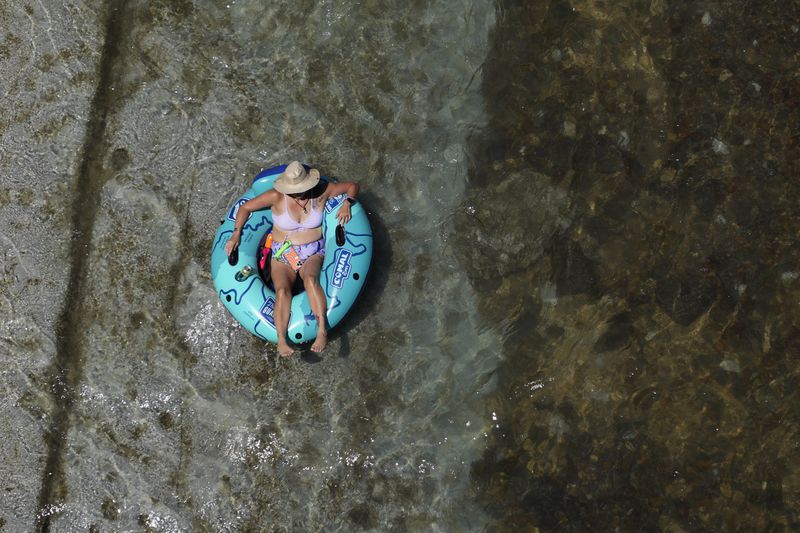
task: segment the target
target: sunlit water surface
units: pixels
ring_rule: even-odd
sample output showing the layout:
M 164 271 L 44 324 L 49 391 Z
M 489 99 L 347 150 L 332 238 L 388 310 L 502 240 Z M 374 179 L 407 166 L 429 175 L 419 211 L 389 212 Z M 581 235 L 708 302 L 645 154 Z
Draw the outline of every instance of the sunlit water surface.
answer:
M 473 293 L 447 241 L 450 218 L 461 207 L 467 176 L 465 137 L 484 123 L 479 74 L 495 9 L 491 3 L 240 2 L 115 3 L 117 50 L 105 92 L 95 93 L 93 63 L 103 61 L 102 11 L 95 20 L 90 5 L 70 4 L 62 10 L 9 8 L 5 18 L 34 25 L 17 29 L 21 46 L 38 59 L 41 35 L 49 56 L 73 57 L 82 51 L 84 75 L 61 90 L 57 99 L 74 99 L 75 111 L 66 119 L 77 126 L 75 133 L 51 132 L 47 146 L 70 157 L 77 172 L 85 118 L 100 106 L 107 116 L 101 139 L 100 166 L 90 178 L 97 200 L 84 191 L 75 198 L 95 205 L 83 296 L 69 305 L 86 326 L 80 340 L 79 380 L 64 452 L 64 492 L 35 513 L 59 531 L 151 528 L 156 531 L 221 530 L 475 530 L 487 521 L 481 507 L 470 504 L 470 466 L 485 447 L 488 429 L 501 423 L 481 406 L 499 357 L 496 334 L 479 325 Z M 238 326 L 218 301 L 208 273 L 209 244 L 218 220 L 259 168 L 301 158 L 329 175 L 360 182 L 376 235 L 374 270 L 365 296 L 319 358 L 307 352 L 286 360 Z M 30 528 L 47 447 L 31 452 L 30 481 L 15 489 L 19 504 L 3 510 L 5 523 L 14 528 Z M 63 195 L 35 195 L 36 209 L 58 206 L 50 231 L 69 243 L 69 168 L 53 184 Z M 8 254 L 24 246 L 12 276 L 27 276 L 33 256 L 58 247 L 44 236 L 25 242 L 20 231 L 3 238 Z M 50 428 L 48 386 L 24 381 L 14 393 L 18 399 L 32 387 L 38 400 L 36 428 L 43 434 Z M 48 376 L 46 366 L 31 367 L 11 351 L 5 357 L 24 374 Z M 34 143 L 14 148 L 19 158 L 43 159 Z M 55 81 L 74 74 L 69 62 L 54 60 Z M 56 16 L 71 22 L 55 34 L 46 21 Z M 3 177 L 17 197 L 31 186 Z M 20 83 L 13 97 L 32 97 Z M 15 404 L 21 415 L 34 409 L 24 402 Z M 47 107 L 36 110 L 39 115 L 59 112 Z M 13 58 L 22 69 L 27 55 Z

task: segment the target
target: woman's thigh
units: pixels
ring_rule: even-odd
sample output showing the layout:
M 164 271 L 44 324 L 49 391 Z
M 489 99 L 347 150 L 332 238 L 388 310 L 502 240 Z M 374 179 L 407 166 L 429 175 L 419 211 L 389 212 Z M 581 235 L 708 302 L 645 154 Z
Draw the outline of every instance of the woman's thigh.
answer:
M 305 284 L 308 280 L 319 280 L 319 277 L 324 256 L 317 254 L 306 259 L 299 272 Z
M 290 267 L 284 263 L 274 259 L 271 260 L 271 278 L 276 291 L 284 289 L 291 291 L 292 286 L 296 278 L 297 273 Z

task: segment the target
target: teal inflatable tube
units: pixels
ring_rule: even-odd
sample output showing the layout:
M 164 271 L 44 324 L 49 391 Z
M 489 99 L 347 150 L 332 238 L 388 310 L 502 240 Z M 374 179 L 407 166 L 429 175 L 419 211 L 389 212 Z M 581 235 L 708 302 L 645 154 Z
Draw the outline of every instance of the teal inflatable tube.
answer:
M 272 215 L 269 209 L 253 212 L 245 224 L 240 243 L 237 264 L 231 265 L 224 249 L 226 243 L 233 231 L 235 217 L 239 207 L 247 201 L 272 188 L 274 180 L 287 166 L 283 165 L 261 171 L 255 178 L 251 188 L 230 207 L 216 232 L 211 248 L 211 276 L 221 302 L 239 323 L 253 334 L 269 342 L 278 343 L 274 320 L 275 291 L 258 274 L 259 246 L 263 238 L 272 228 Z M 351 206 L 352 219 L 345 225 L 345 243 L 339 247 L 336 242 L 337 213 L 346 197 L 342 195 L 328 199 L 324 209 L 323 230 L 326 253 L 319 279 L 327 298 L 327 319 L 329 328 L 333 328 L 346 316 L 364 287 L 371 263 L 373 242 L 372 231 L 365 211 L 360 202 Z M 293 297 L 287 335 L 288 340 L 297 343 L 309 342 L 316 337 L 317 323 L 310 306 L 307 294 L 303 291 Z M 252 275 L 243 279 L 238 275 L 246 265 L 252 267 Z

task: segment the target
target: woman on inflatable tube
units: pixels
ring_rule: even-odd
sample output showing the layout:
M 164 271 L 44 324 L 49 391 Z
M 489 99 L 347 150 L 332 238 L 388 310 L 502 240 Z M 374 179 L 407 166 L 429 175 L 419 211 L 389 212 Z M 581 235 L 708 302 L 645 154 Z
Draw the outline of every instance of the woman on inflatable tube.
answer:
M 300 162 L 294 160 L 274 182 L 273 188 L 246 202 L 239 207 L 234 224 L 234 231 L 224 247 L 228 256 L 238 247 L 245 222 L 253 211 L 271 208 L 274 224 L 272 232 L 271 277 L 276 293 L 274 316 L 278 339 L 278 351 L 281 356 L 290 356 L 293 352 L 286 339 L 292 295 L 292 287 L 298 273 L 303 281 L 318 328 L 312 351 L 319 353 L 324 350 L 327 340 L 326 310 L 327 306 L 325 293 L 320 284 L 319 278 L 325 252 L 322 230 L 323 210 L 327 199 L 344 193 L 348 197 L 337 214 L 338 223 L 343 226 L 351 219 L 350 206 L 356 202 L 359 186 L 353 182 L 333 182 L 320 181 L 320 172 L 315 169 L 306 170 Z

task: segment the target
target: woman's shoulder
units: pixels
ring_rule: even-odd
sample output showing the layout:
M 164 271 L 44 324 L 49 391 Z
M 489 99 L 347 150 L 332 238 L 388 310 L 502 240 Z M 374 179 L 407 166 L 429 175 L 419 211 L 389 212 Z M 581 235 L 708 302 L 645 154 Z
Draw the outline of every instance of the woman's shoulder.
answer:
M 274 189 L 269 189 L 260 195 L 263 198 L 270 201 L 271 203 L 275 203 L 281 200 L 284 196 L 284 194 L 277 190 L 273 188 Z
M 270 207 L 280 201 L 283 194 L 274 189 L 269 189 L 244 204 L 250 209 L 261 209 Z

